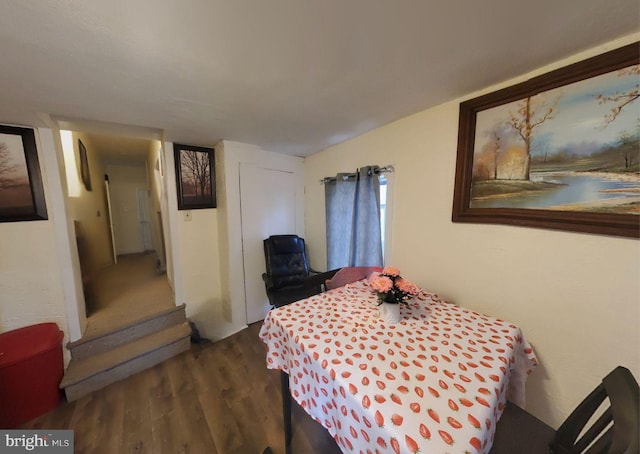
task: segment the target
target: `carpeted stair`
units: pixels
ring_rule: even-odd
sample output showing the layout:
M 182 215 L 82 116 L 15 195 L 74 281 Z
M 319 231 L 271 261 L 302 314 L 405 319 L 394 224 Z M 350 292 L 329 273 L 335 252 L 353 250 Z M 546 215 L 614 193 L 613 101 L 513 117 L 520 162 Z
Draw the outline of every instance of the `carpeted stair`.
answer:
M 93 335 L 68 344 L 72 359 L 60 385 L 65 391 L 68 401 L 74 401 L 92 392 L 157 364 L 190 348 L 190 340 L 191 330 L 185 316 L 185 304 L 148 315 L 147 316 L 108 332 Z

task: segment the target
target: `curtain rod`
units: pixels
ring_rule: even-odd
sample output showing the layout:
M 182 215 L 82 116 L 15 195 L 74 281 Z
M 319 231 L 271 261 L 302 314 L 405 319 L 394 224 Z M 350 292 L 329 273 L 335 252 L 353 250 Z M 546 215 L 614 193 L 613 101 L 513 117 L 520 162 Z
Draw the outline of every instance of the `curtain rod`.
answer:
M 379 174 L 382 173 L 393 173 L 395 169 L 392 165 L 388 165 L 386 166 L 380 167 L 375 170 L 375 173 Z M 336 177 L 326 177 L 319 180 L 320 184 L 324 184 L 336 180 Z M 348 173 L 343 175 L 349 178 L 354 177 L 358 174 L 354 173 Z

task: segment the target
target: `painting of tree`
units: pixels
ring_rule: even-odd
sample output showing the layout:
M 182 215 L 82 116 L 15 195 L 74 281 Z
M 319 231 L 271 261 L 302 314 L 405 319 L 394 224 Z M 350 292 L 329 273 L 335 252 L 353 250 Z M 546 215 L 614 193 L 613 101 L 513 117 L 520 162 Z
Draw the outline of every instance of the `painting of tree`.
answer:
M 531 95 L 518 100 L 478 112 L 476 122 L 470 207 L 498 207 L 640 214 L 640 168 L 638 156 L 640 148 L 640 112 L 636 102 L 639 96 L 640 74 L 639 65 L 632 65 L 623 69 Z
M 0 125 L 0 222 L 30 220 L 46 219 L 46 211 L 40 178 L 34 134 L 32 129 Z
M 14 214 L 27 213 L 33 210 L 33 203 L 31 199 L 31 191 L 28 178 L 26 163 L 23 150 L 21 144 L 17 141 L 15 136 L 0 135 L 0 208 L 6 213 L 10 212 Z
M 5 189 L 12 186 L 17 165 L 13 162 L 12 162 L 9 148 L 6 142 L 0 142 L 0 188 Z
M 640 43 L 636 42 L 528 79 L 513 85 L 461 102 L 452 218 L 453 222 L 470 222 L 527 226 L 640 238 L 640 88 Z
M 636 101 L 637 101 L 640 96 L 640 88 L 637 83 L 634 87 L 630 87 L 626 91 L 616 92 L 610 95 L 598 94 L 596 97 L 600 104 L 613 104 L 609 112 L 605 116 L 605 124 L 607 125 L 614 121 L 619 116 L 623 109 L 629 106 Z M 617 77 L 627 77 L 640 76 L 640 65 L 635 65 L 621 70 L 617 72 Z
M 517 103 L 517 109 L 515 113 L 511 113 L 508 122 L 518 134 L 524 143 L 524 150 L 525 156 L 523 168 L 523 179 L 529 180 L 530 178 L 531 147 L 534 130 L 549 120 L 553 119 L 554 110 L 557 103 L 558 99 L 548 104 L 541 100 L 540 105 L 535 105 L 535 99 L 539 99 L 542 97 L 535 97 L 533 102 L 532 97 L 529 97 Z
M 183 189 L 185 196 L 200 198 L 210 197 L 211 189 L 208 183 L 210 175 L 209 159 L 207 153 L 193 150 L 185 150 L 181 155 L 181 163 L 183 175 Z
M 179 209 L 215 208 L 214 163 L 213 157 L 214 149 L 190 146 L 176 144 L 174 147 L 176 166 L 176 172 L 179 196 Z

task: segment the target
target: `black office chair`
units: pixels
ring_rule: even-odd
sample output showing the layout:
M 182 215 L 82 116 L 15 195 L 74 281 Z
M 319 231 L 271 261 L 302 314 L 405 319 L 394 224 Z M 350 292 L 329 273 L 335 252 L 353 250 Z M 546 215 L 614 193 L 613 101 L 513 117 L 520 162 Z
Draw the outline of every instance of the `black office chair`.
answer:
M 640 389 L 631 372 L 626 368 L 618 366 L 603 379 L 601 384 L 583 400 L 556 431 L 519 407 L 508 402 L 503 415 L 497 424 L 493 447 L 490 454 L 541 454 L 545 453 L 562 454 L 639 454 L 640 415 Z M 601 405 L 608 397 L 609 407 L 598 410 Z M 597 418 L 592 423 L 588 424 L 595 414 Z
M 280 307 L 322 292 L 325 280 L 330 278 L 339 270 L 334 270 L 326 272 L 319 272 L 310 268 L 306 252 L 304 239 L 296 235 L 273 235 L 263 241 L 266 266 L 266 273 L 262 274 L 266 289 L 267 295 L 272 306 Z

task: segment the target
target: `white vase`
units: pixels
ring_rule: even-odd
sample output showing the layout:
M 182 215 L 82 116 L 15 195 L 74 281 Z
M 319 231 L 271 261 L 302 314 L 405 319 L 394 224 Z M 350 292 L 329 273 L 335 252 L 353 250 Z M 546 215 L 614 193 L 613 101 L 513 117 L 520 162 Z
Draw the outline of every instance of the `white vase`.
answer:
M 400 304 L 396 304 L 383 302 L 383 303 L 379 305 L 379 314 L 382 319 L 390 324 L 394 324 L 400 322 L 401 318 L 400 309 Z

